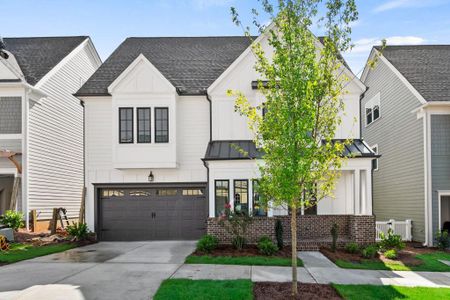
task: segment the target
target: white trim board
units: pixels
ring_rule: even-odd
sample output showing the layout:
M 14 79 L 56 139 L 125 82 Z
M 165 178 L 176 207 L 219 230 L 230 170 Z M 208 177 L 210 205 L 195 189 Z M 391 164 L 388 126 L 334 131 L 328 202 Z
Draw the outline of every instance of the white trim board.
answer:
M 442 221 L 441 218 L 441 200 L 442 196 L 450 196 L 450 190 L 438 190 L 438 227 L 439 225 L 438 230 L 440 230 Z

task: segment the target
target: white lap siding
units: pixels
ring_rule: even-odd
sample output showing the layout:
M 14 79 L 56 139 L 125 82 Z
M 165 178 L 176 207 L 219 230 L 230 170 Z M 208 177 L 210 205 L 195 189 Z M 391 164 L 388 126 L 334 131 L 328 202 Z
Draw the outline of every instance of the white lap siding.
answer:
M 82 47 L 75 50 L 67 58 L 62 66 L 58 66 L 45 78 L 37 84 L 40 89 L 49 95 L 39 103 L 30 106 L 28 142 L 28 163 L 27 167 L 28 181 L 28 210 L 36 209 L 40 220 L 50 219 L 53 207 L 63 207 L 67 209 L 69 217 L 78 217 L 83 185 L 83 110 L 79 99 L 71 95 L 79 89 L 81 84 L 91 76 L 98 66 L 98 62 L 94 58 L 90 45 L 85 42 Z

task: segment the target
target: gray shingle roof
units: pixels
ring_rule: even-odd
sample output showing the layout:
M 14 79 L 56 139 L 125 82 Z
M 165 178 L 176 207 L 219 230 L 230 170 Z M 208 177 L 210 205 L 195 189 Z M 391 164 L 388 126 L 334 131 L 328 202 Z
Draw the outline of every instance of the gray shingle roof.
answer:
M 209 87 L 250 44 L 248 37 L 240 36 L 236 37 L 170 37 L 138 38 L 127 38 L 111 55 L 81 88 L 76 95 L 108 95 L 107 87 L 142 53 L 177 89 L 185 92 L 197 94 Z
M 13 38 L 4 38 L 6 49 L 14 55 L 28 83 L 34 85 L 41 79 L 61 61 L 65 57 L 84 41 L 89 37 L 86 36 L 75 36 L 71 37 L 47 37 Z
M 415 88 L 427 101 L 450 101 L 450 45 L 416 45 L 414 46 L 388 46 L 384 49 L 383 54 L 397 69 Z M 380 47 L 375 48 L 380 49 Z
M 213 141 L 209 142 L 205 155 L 204 160 L 230 160 L 263 158 L 264 152 L 256 148 L 256 146 L 252 140 L 227 140 L 225 141 Z M 373 152 L 367 144 L 361 139 L 354 139 L 351 144 L 345 146 L 343 156 L 358 158 L 359 157 L 376 157 L 380 156 Z M 337 139 L 332 142 L 343 142 L 344 140 Z

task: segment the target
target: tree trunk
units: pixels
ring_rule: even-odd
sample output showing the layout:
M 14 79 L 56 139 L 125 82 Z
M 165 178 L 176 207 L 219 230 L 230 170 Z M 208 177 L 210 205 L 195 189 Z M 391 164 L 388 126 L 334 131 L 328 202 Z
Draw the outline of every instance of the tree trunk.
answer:
M 295 206 L 296 205 L 293 205 L 291 215 L 291 238 L 292 266 L 292 294 L 293 296 L 297 296 L 298 292 L 297 283 L 297 210 Z

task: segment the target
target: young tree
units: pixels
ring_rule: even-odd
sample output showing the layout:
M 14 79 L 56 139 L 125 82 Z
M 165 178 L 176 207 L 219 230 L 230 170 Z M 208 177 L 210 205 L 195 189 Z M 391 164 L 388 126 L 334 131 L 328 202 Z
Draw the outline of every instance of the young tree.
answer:
M 346 141 L 340 142 L 334 141 L 335 132 L 341 121 L 340 116 L 344 108 L 342 100 L 346 85 L 350 79 L 344 75 L 340 53 L 350 49 L 351 22 L 357 21 L 357 12 L 354 0 L 278 0 L 275 7 L 266 0 L 260 0 L 263 11 L 270 16 L 271 25 L 265 27 L 257 21 L 259 12 L 253 8 L 254 23 L 262 34 L 268 35 L 268 43 L 273 50 L 273 54 L 267 56 L 260 42 L 254 42 L 252 48 L 256 61 L 255 68 L 261 77 L 258 86 L 265 99 L 264 105 L 255 106 L 250 103 L 244 94 L 238 91 L 228 91 L 229 95 L 236 97 L 235 105 L 237 111 L 248 118 L 249 127 L 255 133 L 255 144 L 264 150 L 264 163 L 259 166 L 261 174 L 260 183 L 261 191 L 272 201 L 274 206 L 282 205 L 289 207 L 291 214 L 292 276 L 292 294 L 297 296 L 297 213 L 299 209 L 313 206 L 321 199 L 332 194 L 339 171 L 345 159 L 342 155 Z M 326 36 L 319 41 L 310 30 L 311 25 L 322 24 Z M 233 19 L 236 24 L 242 26 L 236 10 L 232 8 Z M 250 29 L 246 27 L 246 33 L 250 38 Z M 265 113 L 263 118 L 261 111 L 264 107 Z

